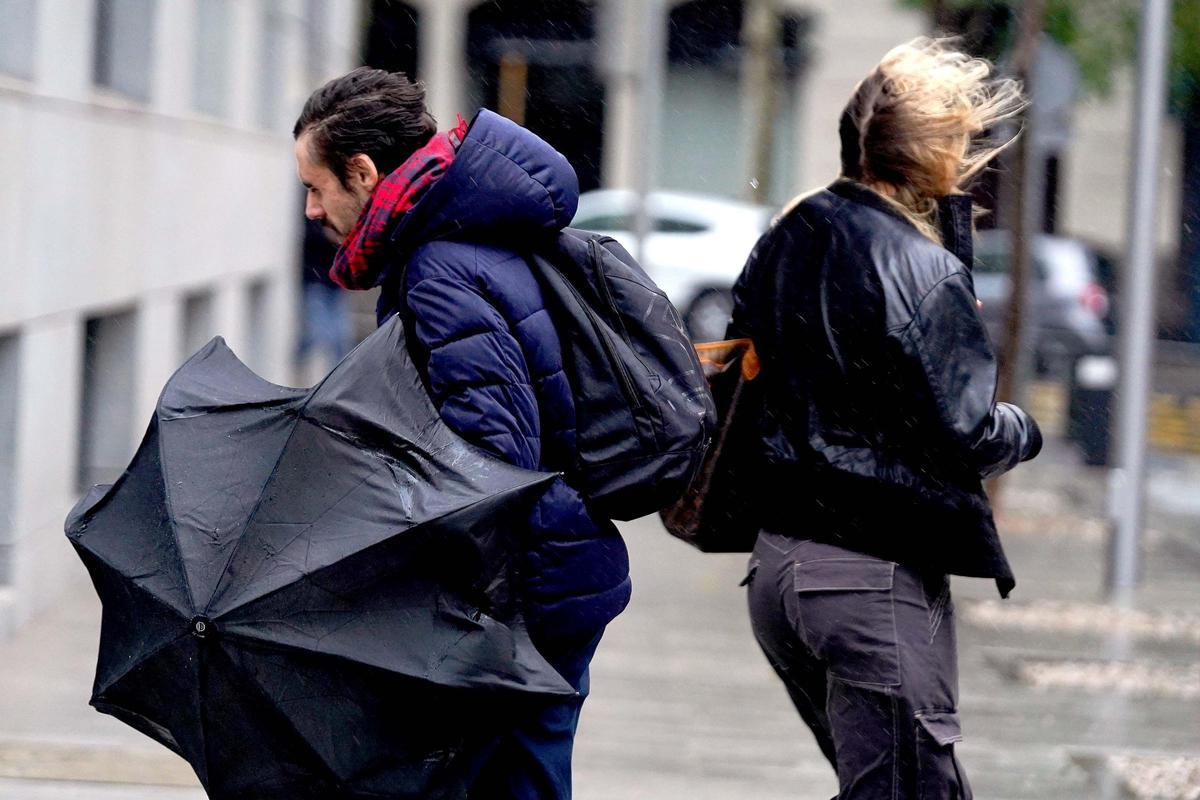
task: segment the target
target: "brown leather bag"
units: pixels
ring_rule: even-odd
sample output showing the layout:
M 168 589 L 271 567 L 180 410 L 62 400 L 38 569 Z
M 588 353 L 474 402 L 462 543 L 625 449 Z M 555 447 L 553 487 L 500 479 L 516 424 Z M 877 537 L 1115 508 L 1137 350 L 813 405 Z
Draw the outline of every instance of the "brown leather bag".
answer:
M 761 366 L 752 341 L 744 338 L 694 345 L 715 401 L 718 423 L 716 433 L 697 476 L 681 499 L 659 513 L 668 532 L 704 552 L 748 552 L 752 550 L 759 528 L 755 518 L 753 494 L 758 420 L 762 405 L 762 382 L 757 380 Z

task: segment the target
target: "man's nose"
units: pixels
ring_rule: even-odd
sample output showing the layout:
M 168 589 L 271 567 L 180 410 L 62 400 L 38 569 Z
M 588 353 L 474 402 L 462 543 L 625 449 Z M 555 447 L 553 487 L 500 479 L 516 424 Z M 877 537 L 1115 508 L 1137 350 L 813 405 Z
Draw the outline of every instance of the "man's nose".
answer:
M 305 215 L 307 219 L 316 221 L 321 219 L 324 215 L 324 210 L 319 204 L 310 198 L 309 197 L 306 201 Z

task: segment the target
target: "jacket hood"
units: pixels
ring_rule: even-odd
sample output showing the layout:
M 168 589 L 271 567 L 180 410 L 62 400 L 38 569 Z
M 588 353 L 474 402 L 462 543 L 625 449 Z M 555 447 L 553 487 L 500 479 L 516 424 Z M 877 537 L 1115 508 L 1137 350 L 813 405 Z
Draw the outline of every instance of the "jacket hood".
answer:
M 393 233 L 392 241 L 403 250 L 410 250 L 427 241 L 442 238 L 458 238 L 469 234 L 502 232 L 506 235 L 555 231 L 567 226 L 575 214 L 579 195 L 578 178 L 566 158 L 538 136 L 506 118 L 485 109 L 480 111 L 472 122 L 448 170 L 407 214 Z

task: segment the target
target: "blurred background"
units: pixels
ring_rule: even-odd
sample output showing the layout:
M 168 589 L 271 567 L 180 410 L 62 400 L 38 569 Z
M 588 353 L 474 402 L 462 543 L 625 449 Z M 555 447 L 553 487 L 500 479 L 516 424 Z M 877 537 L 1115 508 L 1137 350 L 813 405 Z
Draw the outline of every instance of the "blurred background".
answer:
M 721 339 L 730 308 L 729 290 L 756 238 L 789 197 L 833 180 L 838 170 L 837 119 L 854 85 L 896 43 L 940 31 L 1026 80 L 1034 102 L 1023 123 L 1027 134 L 973 189 L 982 208 L 975 272 L 982 313 L 1004 358 L 1004 395 L 1030 407 L 1052 439 L 1044 456 L 993 490 L 1019 582 L 1014 600 L 1001 605 L 981 582 L 959 581 L 966 764 L 984 798 L 1200 797 L 1200 0 L 1175 0 L 1163 33 L 1165 116 L 1139 132 L 1139 3 L 1134 0 L 484 0 L 0 0 L 0 686 L 0 797 L 198 797 L 193 778 L 173 758 L 86 707 L 99 617 L 87 577 L 62 534 L 62 518 L 87 486 L 121 474 L 172 370 L 216 334 L 268 380 L 309 386 L 374 326 L 372 293 L 344 294 L 325 277 L 335 247 L 304 221 L 290 128 L 311 89 L 361 63 L 419 77 L 442 128 L 487 106 L 533 129 L 572 160 L 584 191 L 575 225 L 622 239 L 681 310 L 695 340 Z M 828 797 L 837 787 L 750 637 L 739 589 L 743 559 L 692 554 L 645 519 L 626 526 L 637 580 L 634 603 L 602 646 L 579 741 L 579 797 Z M 1134 277 L 1151 271 L 1150 318 L 1142 349 L 1119 346 Z M 1147 138 L 1154 154 L 1147 226 L 1130 220 L 1135 143 Z M 1118 409 L 1124 390 L 1147 437 L 1118 463 Z M 1123 547 L 1114 546 L 1125 485 L 1146 498 Z M 1133 231 L 1147 243 L 1146 258 L 1129 267 Z

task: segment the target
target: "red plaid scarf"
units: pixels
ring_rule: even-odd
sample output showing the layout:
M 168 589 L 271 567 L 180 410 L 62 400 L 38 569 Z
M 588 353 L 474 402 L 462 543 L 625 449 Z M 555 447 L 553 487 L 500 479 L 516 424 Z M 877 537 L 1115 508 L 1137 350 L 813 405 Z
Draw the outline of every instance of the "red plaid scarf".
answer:
M 396 224 L 406 212 L 413 208 L 423 195 L 449 168 L 467 132 L 468 123 L 459 116 L 455 128 L 447 132 L 435 134 L 426 145 L 416 151 L 377 185 L 355 225 L 341 245 L 329 273 L 331 279 L 345 289 L 370 289 L 375 285 L 386 264 L 386 244 Z

